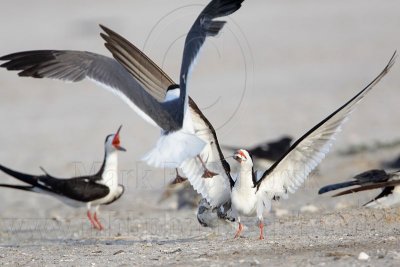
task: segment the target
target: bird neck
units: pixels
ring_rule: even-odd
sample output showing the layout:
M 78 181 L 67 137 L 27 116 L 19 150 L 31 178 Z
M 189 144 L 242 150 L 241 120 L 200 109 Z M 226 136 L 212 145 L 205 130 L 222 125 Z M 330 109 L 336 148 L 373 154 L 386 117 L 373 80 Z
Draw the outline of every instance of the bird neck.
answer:
M 103 163 L 101 176 L 102 178 L 102 182 L 108 186 L 113 188 L 117 188 L 118 184 L 118 162 L 117 151 L 113 150 L 115 151 L 108 152 L 110 151 L 106 151 L 104 161 Z
M 248 164 L 244 163 L 245 164 L 240 164 L 239 173 L 236 183 L 238 186 L 239 187 L 253 187 L 253 168 L 252 164 Z

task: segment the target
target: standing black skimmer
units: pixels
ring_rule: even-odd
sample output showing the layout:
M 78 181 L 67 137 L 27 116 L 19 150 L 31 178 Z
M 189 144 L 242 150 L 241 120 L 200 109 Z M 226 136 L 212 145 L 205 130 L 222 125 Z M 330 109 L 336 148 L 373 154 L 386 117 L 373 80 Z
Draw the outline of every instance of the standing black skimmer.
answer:
M 115 134 L 107 135 L 105 142 L 105 156 L 101 168 L 96 174 L 89 176 L 76 177 L 68 179 L 61 179 L 50 175 L 42 168 L 44 175 L 32 175 L 18 172 L 0 165 L 0 170 L 29 185 L 22 185 L 0 184 L 1 187 L 5 187 L 28 191 L 48 194 L 56 197 L 66 204 L 75 207 L 80 207 L 85 204 L 87 208 L 87 215 L 93 227 L 99 230 L 104 229 L 97 216 L 98 210 L 100 205 L 107 205 L 112 203 L 120 198 L 124 192 L 124 187 L 118 183 L 118 160 L 117 151 L 126 151 L 120 144 L 120 139 L 119 134 L 121 127 L 118 130 Z M 94 206 L 94 212 L 93 217 L 91 211 Z
M 264 232 L 263 213 L 271 209 L 272 200 L 278 200 L 281 198 L 288 198 L 288 193 L 293 193 L 298 189 L 308 176 L 313 169 L 315 169 L 329 151 L 336 136 L 341 130 L 344 123 L 360 101 L 388 72 L 394 63 L 396 52 L 381 73 L 361 91 L 346 103 L 315 126 L 295 142 L 285 154 L 269 168 L 265 171 L 254 171 L 252 158 L 246 150 L 239 150 L 234 154 L 234 158 L 240 163 L 240 169 L 231 193 L 232 208 L 234 213 L 238 216 L 239 227 L 236 233 L 235 237 L 239 237 L 244 227 L 240 221 L 240 216 L 257 216 L 259 221 L 260 235 L 259 239 L 264 239 Z
M 186 160 L 181 166 L 183 171 L 197 192 L 201 194 L 213 208 L 220 207 L 219 214 L 229 215 L 226 219 L 233 221 L 236 217 L 239 222 L 239 228 L 235 236 L 239 236 L 243 228 L 239 215 L 249 216 L 258 215 L 260 231 L 260 238 L 263 238 L 263 211 L 271 209 L 271 201 L 288 197 L 288 192 L 293 193 L 305 180 L 311 171 L 318 165 L 329 150 L 336 134 L 341 131 L 341 126 L 345 122 L 357 103 L 384 77 L 394 63 L 396 52 L 385 68 L 370 84 L 344 105 L 314 127 L 292 145 L 284 155 L 264 172 L 253 172 L 253 161 L 249 153 L 245 150 L 238 150 L 234 157 L 240 164 L 240 169 L 237 175 L 230 175 L 230 167 L 220 149 L 215 131 L 207 119 L 198 112 L 197 120 L 195 120 L 195 128 L 201 129 L 202 127 L 210 131 L 202 130 L 203 134 L 208 133 L 208 146 L 201 152 L 201 157 L 207 159 L 206 164 L 207 168 L 220 174 L 210 179 L 202 179 L 201 166 L 196 158 Z M 232 211 L 226 211 L 222 207 L 230 201 L 232 202 Z M 204 219 L 209 220 L 209 216 L 198 216 L 198 220 Z M 206 205 L 202 212 L 208 214 Z M 208 221 L 202 221 L 202 225 L 207 225 Z
M 180 86 L 168 78 L 162 70 L 155 65 L 131 64 L 131 58 L 137 53 L 146 60 L 146 56 L 139 50 L 126 45 L 128 41 L 106 27 L 101 26 L 105 33 L 100 34 L 106 41 L 106 45 L 116 60 L 89 52 L 77 51 L 42 50 L 21 52 L 7 55 L 0 58 L 7 61 L 0 66 L 12 70 L 19 70 L 19 76 L 28 76 L 36 78 L 49 78 L 75 82 L 80 81 L 87 78 L 100 84 L 119 96 L 145 120 L 162 129 L 162 133 L 155 148 L 144 157 L 145 162 L 158 168 L 166 163 L 171 167 L 178 167 L 185 159 L 195 157 L 201 152 L 205 145 L 204 141 L 195 135 L 190 115 L 186 112 L 188 103 L 187 90 L 187 82 L 197 57 L 206 37 L 217 35 L 223 27 L 226 22 L 213 19 L 229 15 L 239 9 L 243 0 L 212 0 L 203 10 L 193 24 L 186 38 L 184 48 L 180 74 Z M 215 175 L 206 170 L 205 175 L 210 176 Z M 145 72 L 146 76 L 136 75 Z
M 332 196 L 335 197 L 357 192 L 382 188 L 381 193 L 373 199 L 363 205 L 363 206 L 367 207 L 376 208 L 388 208 L 400 204 L 400 171 L 388 173 L 384 170 L 378 170 L 370 170 L 354 176 L 354 180 L 330 185 L 321 188 L 318 193 L 321 194 L 335 190 L 352 186 L 357 186 L 350 189 L 341 192 Z

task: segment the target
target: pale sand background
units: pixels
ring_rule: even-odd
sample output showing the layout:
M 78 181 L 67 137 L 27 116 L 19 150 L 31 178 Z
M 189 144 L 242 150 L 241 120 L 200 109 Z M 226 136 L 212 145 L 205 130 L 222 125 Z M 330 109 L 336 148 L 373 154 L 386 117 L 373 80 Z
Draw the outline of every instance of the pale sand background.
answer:
M 27 265 L 57 264 L 70 265 L 144 265 L 178 264 L 223 265 L 253 264 L 296 265 L 362 265 L 356 258 L 359 252 L 364 251 L 372 256 L 371 264 L 399 264 L 399 217 L 395 211 L 370 211 L 358 208 L 374 193 L 334 200 L 316 193 L 319 187 L 329 182 L 348 179 L 352 175 L 373 167 L 398 155 L 399 147 L 343 157 L 337 153 L 351 145 L 370 144 L 377 141 L 390 142 L 399 138 L 400 67 L 398 61 L 390 73 L 366 98 L 354 113 L 327 159 L 320 165 L 319 174 L 311 177 L 305 187 L 289 199 L 273 207 L 289 211 L 290 216 L 268 218 L 267 238 L 265 242 L 254 241 L 258 232 L 251 219 L 244 239 L 232 241 L 233 228 L 204 229 L 197 224 L 193 211 L 176 212 L 169 209 L 169 205 L 157 206 L 157 200 L 164 184 L 173 176 L 173 172 L 152 169 L 139 161 L 140 157 L 153 146 L 159 132 L 144 122 L 118 98 L 88 82 L 69 84 L 48 80 L 23 79 L 11 72 L 0 70 L 0 123 L 2 127 L 0 138 L 0 164 L 31 173 L 40 173 L 39 166 L 43 166 L 52 174 L 62 177 L 92 173 L 102 160 L 104 137 L 124 124 L 121 139 L 128 152 L 120 155 L 121 176 L 127 192 L 120 201 L 101 210 L 104 222 L 112 221 L 111 230 L 100 234 L 90 230 L 84 216 L 84 209 L 74 210 L 49 197 L 1 189 L 0 263 Z M 400 48 L 400 2 L 395 0 L 381 1 L 352 0 L 348 1 L 245 1 L 241 10 L 229 18 L 222 35 L 207 41 L 190 83 L 190 93 L 217 129 L 221 143 L 248 146 L 286 134 L 299 137 L 307 130 L 354 95 L 379 73 L 395 50 Z M 141 48 L 174 79 L 178 78 L 184 35 L 206 1 L 50 1 L 5 1 L 0 2 L 0 54 L 36 49 L 66 49 L 85 50 L 109 55 L 99 35 L 101 23 L 116 31 Z M 315 205 L 320 211 L 312 214 L 300 214 L 300 209 L 309 204 Z M 1 175 L 2 182 L 14 182 L 8 177 Z M 334 208 L 338 206 L 349 206 L 341 212 Z

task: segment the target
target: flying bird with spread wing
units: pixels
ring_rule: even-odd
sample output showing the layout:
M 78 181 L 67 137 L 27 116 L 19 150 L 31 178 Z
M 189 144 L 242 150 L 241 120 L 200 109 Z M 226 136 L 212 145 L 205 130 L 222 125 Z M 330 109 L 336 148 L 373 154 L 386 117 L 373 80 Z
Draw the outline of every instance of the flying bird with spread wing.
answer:
M 232 14 L 241 7 L 242 0 L 213 0 L 204 8 L 191 27 L 185 40 L 179 80 L 179 85 L 175 83 L 158 67 L 154 64 L 144 65 L 147 58 L 140 50 L 131 47 L 127 41 L 119 35 L 106 27 L 101 26 L 104 31 L 101 35 L 106 42 L 105 46 L 113 55 L 115 59 L 88 52 L 80 51 L 56 50 L 41 50 L 20 52 L 2 56 L 0 60 L 7 61 L 0 66 L 9 70 L 17 70 L 19 76 L 27 77 L 56 79 L 71 82 L 77 82 L 86 78 L 99 84 L 117 95 L 123 100 L 144 119 L 152 124 L 161 128 L 162 132 L 155 148 L 142 158 L 150 165 L 157 167 L 164 166 L 167 162 L 169 167 L 178 167 L 185 159 L 198 156 L 205 146 L 205 142 L 194 133 L 193 125 L 190 112 L 188 113 L 188 101 L 187 86 L 190 75 L 202 46 L 208 36 L 216 36 L 227 22 L 214 19 Z M 132 64 L 132 56 L 139 56 L 143 60 L 137 64 Z M 206 169 L 204 164 L 204 177 L 211 177 L 215 174 Z

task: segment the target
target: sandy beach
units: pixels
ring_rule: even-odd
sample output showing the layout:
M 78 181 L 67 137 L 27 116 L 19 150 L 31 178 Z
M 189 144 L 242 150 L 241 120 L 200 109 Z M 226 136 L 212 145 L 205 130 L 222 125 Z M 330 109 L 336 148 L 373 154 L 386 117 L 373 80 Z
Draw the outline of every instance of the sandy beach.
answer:
M 399 100 L 400 96 L 400 66 L 398 61 L 389 73 L 363 100 L 345 125 L 330 153 L 301 189 L 284 201 L 274 203 L 272 213 L 266 217 L 266 240 L 257 241 L 258 229 L 254 218 L 245 219 L 246 229 L 242 238 L 233 240 L 236 225 L 220 224 L 216 229 L 204 228 L 197 223 L 195 210 L 174 210 L 174 200 L 159 204 L 158 200 L 164 187 L 175 175 L 174 170 L 162 170 L 149 167 L 139 159 L 156 143 L 159 131 L 144 121 L 117 97 L 88 81 L 72 84 L 43 79 L 19 78 L 16 73 L 0 69 L 0 164 L 28 173 L 41 174 L 40 165 L 56 177 L 67 177 L 95 173 L 103 158 L 105 137 L 122 125 L 121 143 L 129 151 L 119 154 L 120 181 L 127 189 L 119 202 L 101 208 L 101 217 L 107 229 L 101 233 L 91 229 L 85 215 L 85 209 L 73 209 L 48 196 L 2 189 L 0 198 L 0 264 L 11 266 L 194 266 L 252 266 L 256 265 L 289 266 L 398 266 L 400 262 L 400 209 L 374 210 L 361 208 L 377 191 L 337 198 L 317 194 L 319 188 L 329 183 L 346 180 L 363 171 L 381 167 L 382 163 L 399 157 L 400 145 L 385 146 L 376 144 L 395 144 L 400 138 Z M 247 147 L 285 135 L 297 138 L 348 100 L 378 75 L 396 49 L 400 49 L 400 1 L 324 1 L 308 0 L 294 1 L 246 0 L 239 11 L 228 18 L 226 27 L 218 37 L 207 40 L 190 82 L 189 92 L 215 127 L 221 144 Z M 192 22 L 208 1 L 143 1 L 98 1 L 4 0 L 0 5 L 3 12 L 0 18 L 0 55 L 26 50 L 45 49 L 84 50 L 110 56 L 100 36 L 100 23 L 121 34 L 144 51 L 174 79 L 178 80 L 184 38 Z M 13 179 L 1 173 L 1 183 L 14 183 Z M 364 261 L 358 259 L 360 252 L 368 253 L 369 259 Z M 358 147 L 359 153 L 345 153 Z

